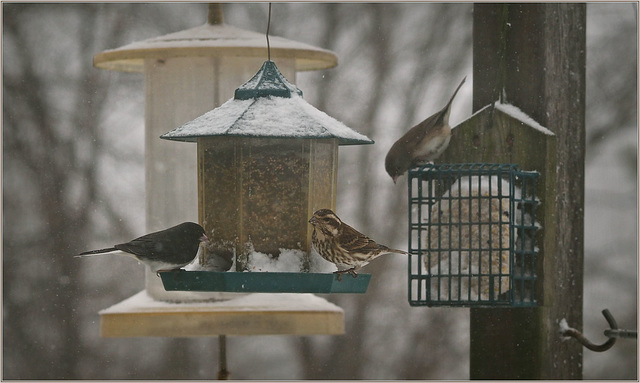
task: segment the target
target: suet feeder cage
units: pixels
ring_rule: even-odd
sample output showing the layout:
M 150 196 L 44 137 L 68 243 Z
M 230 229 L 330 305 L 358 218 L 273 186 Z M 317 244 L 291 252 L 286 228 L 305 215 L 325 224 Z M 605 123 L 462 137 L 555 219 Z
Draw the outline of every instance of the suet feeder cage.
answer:
M 200 262 L 205 271 L 210 257 L 218 250 L 235 254 L 235 270 L 228 272 L 196 272 L 182 271 L 162 274 L 166 290 L 174 289 L 226 291 L 321 292 L 300 281 L 298 274 L 313 274 L 310 257 L 312 228 L 307 221 L 316 209 L 335 208 L 337 181 L 338 145 L 365 144 L 373 143 L 369 138 L 352 130 L 309 104 L 302 98 L 302 92 L 283 76 L 272 61 L 266 61 L 256 75 L 235 91 L 235 96 L 219 107 L 161 136 L 165 140 L 197 142 L 199 219 L 217 250 L 210 254 L 204 254 Z M 284 252 L 298 254 L 300 259 L 289 272 L 272 278 L 272 285 L 268 288 L 252 278 L 265 278 L 250 272 L 256 253 L 277 261 Z M 364 277 L 350 283 L 367 284 L 368 278 Z M 330 275 L 327 284 L 333 284 L 334 275 Z M 203 283 L 203 278 L 211 280 Z
M 536 222 L 536 211 L 540 203 L 536 195 L 537 172 L 522 171 L 516 164 L 469 163 L 465 164 L 430 164 L 417 168 L 410 169 L 408 176 L 409 190 L 409 301 L 412 306 L 456 306 L 471 307 L 486 306 L 529 307 L 536 306 L 535 294 L 537 249 L 535 242 L 539 226 Z

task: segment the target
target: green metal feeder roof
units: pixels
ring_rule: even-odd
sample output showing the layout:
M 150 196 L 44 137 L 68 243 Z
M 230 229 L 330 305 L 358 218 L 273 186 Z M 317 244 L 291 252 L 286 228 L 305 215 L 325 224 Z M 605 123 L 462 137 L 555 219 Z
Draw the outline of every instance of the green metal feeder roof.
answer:
M 229 100 L 222 105 L 187 123 L 161 136 L 163 139 L 195 142 L 198 137 L 229 136 L 273 138 L 302 138 L 306 139 L 337 138 L 340 145 L 365 144 L 373 144 L 372 140 L 350 128 L 309 104 L 302 97 L 302 91 L 286 79 L 280 72 L 273 61 L 266 61 L 256 75 L 235 91 L 235 97 Z
M 284 77 L 278 69 L 274 62 L 270 61 L 266 61 L 254 77 L 238 88 L 235 92 L 235 99 L 239 100 L 256 99 L 261 97 L 274 96 L 278 97 L 291 98 L 292 94 L 296 94 L 302 98 L 302 91 Z

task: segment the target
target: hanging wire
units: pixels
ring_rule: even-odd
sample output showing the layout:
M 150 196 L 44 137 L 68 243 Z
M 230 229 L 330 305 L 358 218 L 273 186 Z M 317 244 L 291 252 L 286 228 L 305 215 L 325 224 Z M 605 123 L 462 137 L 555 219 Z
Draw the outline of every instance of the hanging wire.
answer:
M 271 20 L 271 14 L 272 4 L 270 1 L 268 11 L 268 19 L 266 35 L 267 46 L 268 56 L 268 61 L 271 61 L 270 55 L 270 51 L 269 32 Z
M 500 53 L 498 74 L 496 81 L 494 92 L 498 92 L 498 98 L 501 103 L 506 103 L 506 82 L 507 76 L 506 72 L 507 62 L 506 64 L 507 56 L 507 42 L 509 30 L 511 26 L 509 16 L 509 4 L 503 4 L 502 9 L 502 28 L 500 38 Z

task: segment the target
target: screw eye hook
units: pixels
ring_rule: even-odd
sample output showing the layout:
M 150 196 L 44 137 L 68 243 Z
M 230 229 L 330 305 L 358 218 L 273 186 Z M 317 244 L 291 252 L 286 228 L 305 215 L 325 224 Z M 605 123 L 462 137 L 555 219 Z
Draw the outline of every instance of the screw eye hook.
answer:
M 585 347 L 592 351 L 599 352 L 603 352 L 609 350 L 616 342 L 616 337 L 611 337 L 604 343 L 600 345 L 595 344 L 588 340 L 582 333 L 575 329 L 566 327 L 561 330 L 561 335 L 565 337 L 572 337 L 576 339 Z M 617 323 L 608 309 L 604 309 L 602 312 L 610 327 L 610 330 L 617 330 L 618 328 Z

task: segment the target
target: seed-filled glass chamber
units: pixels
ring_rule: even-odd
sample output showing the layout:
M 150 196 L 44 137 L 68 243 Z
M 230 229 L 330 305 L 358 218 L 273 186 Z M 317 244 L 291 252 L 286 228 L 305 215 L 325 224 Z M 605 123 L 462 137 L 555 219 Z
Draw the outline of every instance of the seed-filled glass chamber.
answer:
M 310 244 L 311 229 L 307 222 L 314 211 L 323 207 L 334 207 L 336 198 L 337 154 L 337 139 L 311 139 L 216 137 L 200 137 L 198 141 L 200 219 L 208 233 L 213 233 L 212 238 L 216 245 L 234 251 L 237 256 L 236 271 L 245 270 L 251 252 L 259 252 L 277 258 L 283 249 L 296 249 L 305 252 L 305 259 L 301 260 L 302 271 L 309 271 L 308 251 Z

